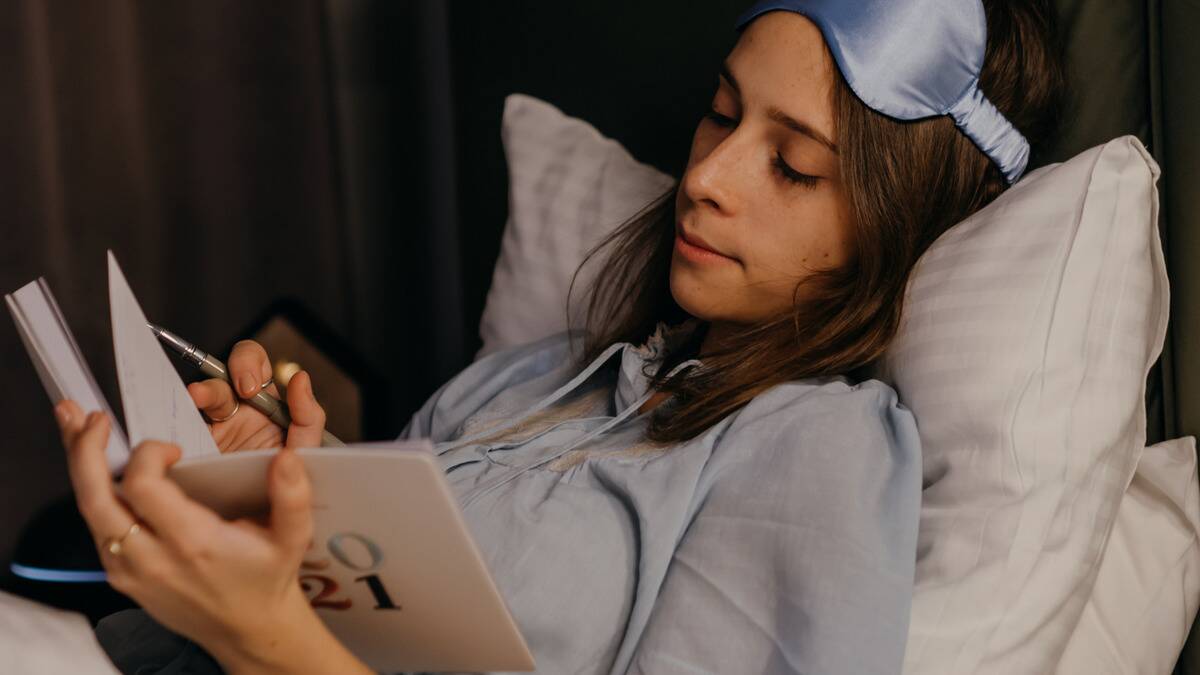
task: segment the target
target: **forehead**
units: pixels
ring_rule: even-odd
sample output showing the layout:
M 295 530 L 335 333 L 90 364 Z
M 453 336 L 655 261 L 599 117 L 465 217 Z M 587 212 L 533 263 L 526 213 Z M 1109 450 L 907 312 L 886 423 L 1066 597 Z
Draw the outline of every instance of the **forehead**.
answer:
M 740 86 L 742 99 L 748 103 L 776 106 L 790 115 L 808 122 L 832 137 L 832 107 L 831 96 L 836 67 L 818 27 L 807 17 L 793 11 L 771 11 L 756 18 L 744 29 L 727 61 Z

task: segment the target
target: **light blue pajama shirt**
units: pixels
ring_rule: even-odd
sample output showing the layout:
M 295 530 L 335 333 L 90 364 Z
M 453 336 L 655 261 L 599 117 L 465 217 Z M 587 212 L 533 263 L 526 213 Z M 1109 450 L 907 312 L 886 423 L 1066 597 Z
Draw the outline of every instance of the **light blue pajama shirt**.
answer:
M 920 447 L 915 420 L 889 386 L 875 379 L 853 384 L 846 377 L 818 378 L 775 385 L 692 440 L 658 450 L 644 441 L 649 416 L 636 411 L 652 395 L 643 368 L 655 368 L 697 323 L 691 320 L 673 328 L 661 323 L 644 346 L 617 342 L 579 373 L 570 369 L 572 341 L 577 349 L 580 335 L 567 332 L 484 356 L 439 388 L 411 418 L 400 438 L 430 437 L 489 570 L 536 658 L 539 673 L 800 673 L 808 675 L 869 675 L 901 672 L 912 595 L 921 486 Z M 127 656 L 136 650 L 133 640 L 113 640 L 115 621 L 101 641 Z M 172 661 L 182 668 L 146 672 L 205 672 L 184 666 L 191 658 L 180 654 Z M 692 358 L 675 369 L 702 363 Z

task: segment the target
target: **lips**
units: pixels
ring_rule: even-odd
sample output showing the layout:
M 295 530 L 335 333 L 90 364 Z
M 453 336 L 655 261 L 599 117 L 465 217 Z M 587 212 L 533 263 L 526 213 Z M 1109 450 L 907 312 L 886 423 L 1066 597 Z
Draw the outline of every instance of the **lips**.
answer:
M 678 226 L 678 231 L 680 236 L 684 241 L 693 246 L 704 249 L 712 253 L 726 257 L 733 258 L 729 256 L 716 249 L 701 238 L 693 234 L 688 233 L 682 226 Z

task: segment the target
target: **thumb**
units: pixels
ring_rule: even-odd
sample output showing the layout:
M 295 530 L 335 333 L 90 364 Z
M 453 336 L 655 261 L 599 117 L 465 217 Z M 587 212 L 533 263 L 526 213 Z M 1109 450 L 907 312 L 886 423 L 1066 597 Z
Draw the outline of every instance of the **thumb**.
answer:
M 288 448 L 313 447 L 320 446 L 326 418 L 325 411 L 317 402 L 313 393 L 311 379 L 307 371 L 301 370 L 293 375 L 288 383 L 286 396 L 291 420 L 287 435 L 286 444 Z
M 313 527 L 311 510 L 312 498 L 311 486 L 304 463 L 294 450 L 286 448 L 280 450 L 272 460 L 268 478 L 268 494 L 271 508 L 270 519 L 270 529 L 274 538 L 282 545 L 296 552 L 302 552 L 311 540 Z

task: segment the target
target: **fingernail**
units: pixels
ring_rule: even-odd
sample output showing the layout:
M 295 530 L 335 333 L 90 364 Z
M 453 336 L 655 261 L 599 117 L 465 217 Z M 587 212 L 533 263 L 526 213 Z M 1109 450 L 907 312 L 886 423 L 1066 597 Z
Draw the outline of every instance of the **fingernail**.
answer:
M 65 405 L 60 404 L 55 406 L 54 411 L 56 418 L 60 425 L 70 422 L 71 418 L 70 412 Z
M 248 396 L 253 394 L 256 385 L 252 376 L 248 374 L 241 376 L 239 383 L 239 388 L 242 392 L 244 394 Z

